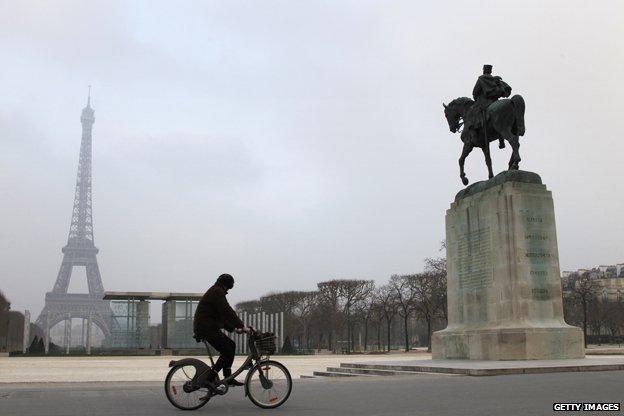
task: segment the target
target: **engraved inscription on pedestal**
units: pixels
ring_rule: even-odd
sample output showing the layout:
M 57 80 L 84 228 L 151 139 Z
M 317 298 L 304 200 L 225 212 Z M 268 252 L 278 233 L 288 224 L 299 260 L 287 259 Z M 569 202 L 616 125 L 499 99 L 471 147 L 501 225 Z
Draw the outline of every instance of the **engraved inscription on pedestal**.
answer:
M 540 210 L 535 210 L 525 209 L 520 212 L 520 217 L 524 232 L 524 242 L 525 250 L 524 255 L 529 265 L 529 279 L 532 283 L 532 295 L 533 299 L 542 301 L 549 300 L 552 296 L 548 287 L 548 270 L 551 260 L 552 255 L 550 251 L 549 230 L 550 223 Z
M 457 269 L 460 289 L 476 289 L 488 287 L 492 286 L 491 243 L 490 227 L 486 226 L 474 231 L 467 232 L 459 237 L 457 244 Z

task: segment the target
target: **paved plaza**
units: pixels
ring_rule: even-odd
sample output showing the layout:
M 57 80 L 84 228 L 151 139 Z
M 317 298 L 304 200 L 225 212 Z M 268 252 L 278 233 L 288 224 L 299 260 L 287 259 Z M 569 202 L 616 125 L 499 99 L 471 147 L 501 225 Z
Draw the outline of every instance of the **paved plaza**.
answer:
M 553 402 L 622 402 L 624 398 L 624 372 L 613 372 L 540 374 L 479 377 L 422 374 L 412 377 L 357 377 L 346 379 L 329 379 L 295 380 L 292 396 L 284 406 L 267 412 L 278 415 L 464 415 L 543 415 L 551 413 Z M 0 412 L 3 416 L 110 415 L 178 415 L 183 413 L 172 407 L 164 396 L 162 382 L 116 383 L 32 384 L 28 385 L 6 384 L 0 386 Z M 235 389 L 225 396 L 214 398 L 195 414 L 256 415 L 261 411 L 245 398 L 242 389 Z
M 583 372 L 509 375 L 478 377 L 459 375 L 420 373 L 406 376 L 298 379 L 300 375 L 326 367 L 337 366 L 341 363 L 381 363 L 400 365 L 408 360 L 424 361 L 430 358 L 430 354 L 411 353 L 374 356 L 353 355 L 283 356 L 276 357 L 288 366 L 294 377 L 293 393 L 285 406 L 269 412 L 287 415 L 486 415 L 550 415 L 553 402 L 624 402 L 624 371 Z M 55 415 L 173 415 L 181 412 L 171 406 L 164 395 L 163 382 L 169 360 L 179 357 L 82 357 L 0 358 L 0 414 L 4 416 Z M 227 414 L 236 415 L 257 414 L 260 410 L 244 397 L 242 389 L 233 389 L 228 395 L 212 399 L 198 414 Z M 599 361 L 612 358 L 602 356 L 587 359 Z
M 152 356 L 100 357 L 92 356 L 85 357 L 0 357 L 0 383 L 66 382 L 163 381 L 169 369 L 167 364 L 172 360 L 184 358 L 180 356 Z M 299 356 L 274 356 L 276 360 L 284 363 L 289 369 L 293 378 L 298 378 L 302 375 L 311 375 L 315 370 L 319 370 L 349 362 L 376 361 L 386 362 L 413 359 L 429 358 L 430 354 L 415 352 L 383 355 L 321 355 Z M 239 356 L 235 359 L 234 368 L 243 363 L 245 357 Z M 198 358 L 208 360 L 207 356 L 199 356 Z

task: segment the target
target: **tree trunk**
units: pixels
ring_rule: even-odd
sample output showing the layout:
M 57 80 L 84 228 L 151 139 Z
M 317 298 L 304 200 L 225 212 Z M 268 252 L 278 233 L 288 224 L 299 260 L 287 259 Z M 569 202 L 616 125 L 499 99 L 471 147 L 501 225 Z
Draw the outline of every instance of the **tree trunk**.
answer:
M 350 317 L 348 317 L 347 328 L 347 339 L 348 345 L 347 344 L 348 349 L 348 352 L 351 353 L 353 349 L 351 337 L 352 333 L 352 328 L 351 326 Z
M 350 332 L 351 328 L 350 315 L 350 310 L 348 305 L 346 308 L 346 316 L 347 336 L 347 350 L 350 354 L 351 350 L 351 336 Z
M 391 331 L 390 333 L 391 327 L 391 322 L 389 318 L 387 318 L 387 351 L 390 352 L 390 345 Z
M 378 322 L 377 327 L 377 350 L 380 351 L 381 349 L 381 324 L 382 323 Z
M 367 349 L 368 325 L 368 320 L 365 320 L 364 325 L 364 351 L 365 353 Z
M 587 348 L 587 302 L 583 300 L 583 326 L 584 344 L 584 348 Z
M 404 325 L 405 345 L 405 352 L 409 352 L 410 348 L 409 342 L 408 325 L 408 317 L 407 312 L 404 316 Z
M 428 317 L 427 320 L 427 331 L 428 335 L 427 346 L 427 352 L 431 352 L 431 317 Z

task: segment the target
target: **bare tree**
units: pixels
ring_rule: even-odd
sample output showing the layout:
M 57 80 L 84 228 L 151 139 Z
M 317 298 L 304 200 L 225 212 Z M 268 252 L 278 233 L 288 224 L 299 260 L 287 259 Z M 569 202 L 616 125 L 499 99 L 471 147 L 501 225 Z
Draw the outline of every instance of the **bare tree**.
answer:
M 624 304 L 621 299 L 616 301 L 610 300 L 605 302 L 604 309 L 604 325 L 608 330 L 611 336 L 615 337 L 620 334 L 620 332 L 624 324 Z
M 563 304 L 564 316 L 565 322 L 571 325 L 575 326 L 582 327 L 583 323 L 583 313 L 582 308 L 578 299 L 573 293 L 565 294 L 564 292 L 563 297 Z
M 595 293 L 590 299 L 588 306 L 588 325 L 594 335 L 600 336 L 605 325 L 605 316 L 607 305 L 607 299 L 600 299 Z M 597 340 L 600 340 L 599 336 Z
M 317 284 L 319 295 L 320 308 L 325 311 L 324 315 L 326 320 L 328 335 L 328 348 L 334 351 L 335 335 L 342 323 L 339 314 L 339 305 L 340 291 L 338 281 L 334 280 L 320 282 Z
M 442 257 L 438 258 L 425 258 L 425 270 L 439 273 L 446 274 L 447 270 L 446 262 L 446 258 Z
M 384 310 L 383 306 L 379 302 L 379 298 L 377 297 L 378 289 L 373 294 L 372 298 L 371 315 L 372 322 L 373 322 L 376 329 L 377 347 L 377 351 L 381 350 L 382 343 L 381 342 L 381 329 L 383 325 L 384 316 Z
M 332 350 L 332 342 L 331 335 L 333 330 L 336 326 L 336 320 L 338 320 L 338 316 L 334 309 L 318 295 L 317 298 L 317 304 L 312 313 L 310 319 L 311 334 L 313 333 L 316 340 L 316 348 L 326 348 Z
M 294 308 L 297 301 L 302 295 L 303 292 L 295 291 L 286 291 L 284 292 L 273 292 L 263 296 L 259 300 L 261 311 L 269 313 L 276 313 L 283 312 L 284 324 L 283 330 L 285 336 L 289 336 L 290 341 L 300 334 L 298 331 L 300 327 L 299 323 L 294 313 Z
M 416 277 L 416 275 L 395 275 L 391 276 L 389 285 L 394 291 L 396 301 L 398 304 L 398 314 L 403 319 L 404 327 L 404 332 L 405 350 L 407 353 L 410 349 L 408 326 L 409 317 L 415 309 L 415 303 L 418 293 L 416 290 L 416 282 L 412 282 Z
M 435 319 L 443 315 L 446 309 L 446 305 L 440 300 L 445 298 L 446 288 L 446 275 L 433 271 L 425 271 L 427 272 L 417 274 L 414 279 L 410 280 L 414 285 L 413 289 L 416 295 L 415 309 L 417 313 L 425 322 L 427 326 L 427 343 L 428 351 L 431 352 L 431 345 L 432 325 Z
M 374 288 L 374 282 L 371 280 L 349 279 L 334 280 L 338 288 L 338 300 L 341 307 L 341 311 L 345 319 L 347 334 L 348 351 L 353 351 L 353 330 L 354 322 L 352 313 L 353 313 L 354 308 L 372 292 Z
M 261 311 L 261 305 L 259 300 L 250 300 L 248 301 L 243 301 L 236 304 L 235 307 L 236 310 L 241 312 L 245 312 L 249 314 L 253 314 L 257 313 Z
M 300 292 L 296 291 L 287 291 L 283 292 L 272 292 L 259 298 L 260 305 L 263 311 L 272 313 L 281 312 L 292 315 L 295 302 L 300 295 Z
M 387 335 L 387 350 L 390 351 L 391 341 L 391 324 L 398 311 L 398 304 L 396 300 L 395 292 L 390 285 L 384 285 L 377 289 L 375 296 L 376 302 L 386 323 Z
M 433 274 L 434 282 L 434 286 L 432 292 L 433 298 L 432 300 L 439 315 L 443 320 L 444 326 L 448 320 L 447 292 L 447 267 L 446 258 L 442 257 L 443 258 L 425 258 L 425 272 Z M 442 247 L 445 248 L 445 241 L 442 242 Z
M 362 324 L 364 331 L 364 343 L 363 348 L 365 352 L 368 346 L 369 324 L 375 313 L 374 290 L 370 292 L 369 291 L 368 295 L 356 304 L 356 313 L 360 320 Z
M 584 341 L 584 346 L 587 347 L 587 339 L 588 317 L 588 309 L 598 287 L 598 284 L 596 280 L 592 278 L 589 272 L 585 272 L 577 278 L 572 287 L 572 291 L 577 300 L 582 308 Z
M 319 291 L 309 291 L 307 292 L 299 292 L 299 296 L 295 298 L 293 311 L 296 318 L 300 321 L 303 337 L 302 344 L 305 348 L 309 348 L 309 329 L 310 319 L 318 304 Z

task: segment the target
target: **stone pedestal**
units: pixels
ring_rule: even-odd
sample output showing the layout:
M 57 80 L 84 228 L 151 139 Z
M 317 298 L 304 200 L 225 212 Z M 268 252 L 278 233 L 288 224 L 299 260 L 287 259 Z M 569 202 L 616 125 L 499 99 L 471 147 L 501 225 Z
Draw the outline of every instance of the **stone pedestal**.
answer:
M 476 183 L 460 192 L 446 214 L 446 233 L 448 284 L 448 328 L 432 334 L 433 359 L 514 360 L 576 358 L 584 357 L 583 337 L 580 328 L 569 326 L 564 321 L 554 212 L 552 196 L 536 173 L 518 171 L 506 171 L 487 181 Z

